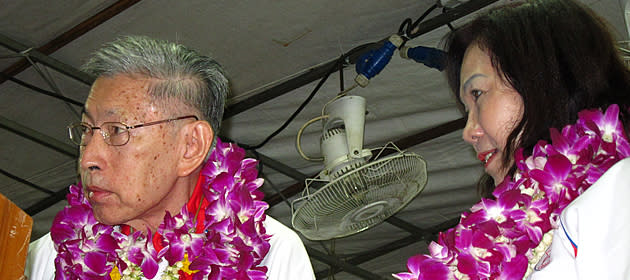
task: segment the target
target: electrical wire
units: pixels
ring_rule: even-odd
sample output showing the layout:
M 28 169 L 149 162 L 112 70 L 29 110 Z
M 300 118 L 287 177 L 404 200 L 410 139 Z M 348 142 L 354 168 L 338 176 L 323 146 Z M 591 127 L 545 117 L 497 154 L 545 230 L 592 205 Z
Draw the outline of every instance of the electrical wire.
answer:
M 340 58 L 331 68 L 319 82 L 313 90 L 309 95 L 302 103 L 294 113 L 286 120 L 282 126 L 272 133 L 264 140 L 260 143 L 252 146 L 244 144 L 239 143 L 239 145 L 245 149 L 250 150 L 261 148 L 263 146 L 274 137 L 287 127 L 312 99 L 319 90 L 323 85 L 331 74 L 336 71 L 339 63 L 343 63 Z
M 418 30 L 415 30 L 422 21 L 434 10 L 438 7 L 437 3 L 430 7 L 414 22 L 409 18 L 405 19 L 401 24 L 399 28 L 398 34 L 404 39 L 403 46 L 406 41 L 414 38 L 419 36 L 421 34 L 413 34 Z
M 286 120 L 284 124 L 272 133 L 267 137 L 260 143 L 256 145 L 249 145 L 242 143 L 236 143 L 241 147 L 247 150 L 253 150 L 258 149 L 262 147 L 274 137 L 287 127 L 312 99 L 330 75 L 336 71 L 338 67 L 343 68 L 344 63 L 346 63 L 349 58 L 356 53 L 362 53 L 366 49 L 380 44 L 378 41 L 373 43 L 368 43 L 355 47 L 349 51 L 340 56 L 336 62 L 326 73 L 311 93 L 293 114 Z M 350 88 L 343 90 L 338 95 L 342 95 L 353 89 L 359 85 L 355 84 Z
M 311 124 L 319 120 L 324 119 L 330 117 L 327 115 L 321 115 L 310 120 L 303 125 L 299 130 L 297 134 L 296 141 L 296 145 L 298 152 L 305 160 L 312 161 L 322 161 L 325 159 L 322 157 L 316 158 L 312 158 L 306 155 L 303 151 L 301 147 L 301 135 L 302 135 L 305 128 Z
M 358 86 L 360 85 L 356 83 L 354 83 L 350 88 L 343 90 L 339 93 L 338 92 L 337 97 L 341 97 L 345 96 L 348 92 L 354 89 Z
M 366 49 L 381 43 L 377 42 L 375 43 L 369 43 L 363 44 L 352 49 L 341 56 L 326 74 L 322 78 L 316 87 L 309 96 L 291 116 L 283 125 L 271 134 L 263 141 L 256 145 L 249 145 L 242 143 L 236 143 L 241 147 L 247 150 L 253 150 L 261 148 L 263 146 L 270 140 L 287 127 L 288 125 L 311 100 L 312 98 L 331 74 L 335 72 L 335 71 L 339 65 L 343 66 L 343 65 L 350 57 L 356 53 L 362 53 Z M 344 90 L 342 93 L 345 93 L 357 86 L 353 86 L 352 88 Z
M 303 125 L 298 131 L 296 139 L 296 145 L 298 152 L 305 160 L 312 161 L 322 161 L 325 159 L 322 157 L 316 158 L 312 158 L 306 155 L 303 151 L 301 147 L 301 136 L 306 127 L 319 120 L 328 118 L 330 116 L 325 114 L 325 110 L 327 106 L 336 100 L 346 95 L 350 91 L 357 87 L 359 85 L 355 82 L 350 88 L 343 90 L 330 100 L 322 107 L 322 111 L 321 115 L 310 120 Z M 343 85 L 340 87 L 343 88 Z
M 340 90 L 343 91 L 344 89 L 344 77 L 343 73 L 344 67 L 343 62 L 340 62 L 339 65 L 339 72 Z M 341 61 L 341 58 L 340 59 Z
M 455 29 L 451 24 L 449 21 L 448 23 L 445 24 L 449 27 L 449 29 L 452 31 L 456 30 Z M 442 13 L 446 13 L 446 12 L 451 9 L 447 7 L 443 7 L 442 9 Z

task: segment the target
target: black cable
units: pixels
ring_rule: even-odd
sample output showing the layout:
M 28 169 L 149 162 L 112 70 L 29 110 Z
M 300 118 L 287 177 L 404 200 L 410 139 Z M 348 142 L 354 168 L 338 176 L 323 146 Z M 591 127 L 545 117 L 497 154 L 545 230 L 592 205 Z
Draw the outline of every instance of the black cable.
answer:
M 331 74 L 336 71 L 339 63 L 342 63 L 342 59 L 339 59 L 337 63 L 334 64 L 331 68 L 319 82 L 317 85 L 307 98 L 302 103 L 294 113 L 286 120 L 284 124 L 271 134 L 262 142 L 256 145 L 252 146 L 244 144 L 238 144 L 242 147 L 248 150 L 252 150 L 260 148 L 263 146 L 274 137 L 287 127 L 312 99 L 322 86 Z
M 340 91 L 343 92 L 344 90 L 344 80 L 343 71 L 344 67 L 343 60 L 343 54 L 340 58 L 340 62 L 338 63 L 339 67 L 339 71 L 340 87 Z
M 406 41 L 414 38 L 420 36 L 417 34 L 412 34 L 413 30 L 434 10 L 438 7 L 437 3 L 430 7 L 414 22 L 409 18 L 405 19 L 401 24 L 399 28 L 398 34 L 402 36 L 405 40 L 404 39 L 405 43 Z
M 369 43 L 363 44 L 352 49 L 341 56 L 337 61 L 337 63 L 334 63 L 330 70 L 327 71 L 318 84 L 308 97 L 283 125 L 271 134 L 263 141 L 256 145 L 251 146 L 246 144 L 240 143 L 236 143 L 241 147 L 247 150 L 253 150 L 261 148 L 263 146 L 270 140 L 287 127 L 288 125 L 311 100 L 327 79 L 339 66 L 341 72 L 344 65 L 345 60 L 352 57 L 356 53 L 363 53 L 367 49 L 373 48 L 382 43 L 383 42 L 377 42 L 375 43 Z
M 451 31 L 454 31 L 455 29 L 451 24 L 449 21 L 446 25 L 448 26 Z M 451 9 L 447 7 L 443 7 L 442 10 L 443 15 L 445 13 L 449 10 Z
M 438 5 L 436 4 L 434 4 L 425 11 L 413 24 L 413 28 L 416 28 L 430 13 L 438 7 Z
M 27 88 L 43 94 L 60 100 L 77 106 L 83 107 L 85 105 L 82 103 L 74 100 L 57 94 L 58 93 L 51 92 L 30 84 L 18 79 L 8 75 L 3 72 L 0 72 L 0 76 L 4 79 L 11 81 L 17 84 Z
M 399 28 L 398 33 L 399 35 L 403 35 L 407 32 L 408 26 L 409 26 L 413 23 L 411 19 L 410 18 L 406 18 L 401 24 Z

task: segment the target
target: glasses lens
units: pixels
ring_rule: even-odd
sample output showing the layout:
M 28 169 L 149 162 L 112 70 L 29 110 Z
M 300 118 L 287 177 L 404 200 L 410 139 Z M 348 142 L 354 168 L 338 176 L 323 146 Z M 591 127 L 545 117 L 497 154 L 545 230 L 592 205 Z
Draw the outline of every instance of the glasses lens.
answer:
M 129 139 L 129 135 L 127 127 L 121 123 L 103 123 L 102 128 L 105 133 L 105 139 L 108 144 L 115 146 L 125 145 Z
M 76 123 L 68 127 L 69 131 L 69 136 L 72 142 L 78 145 L 86 145 L 86 143 L 90 140 L 92 135 L 92 131 L 90 127 L 85 124 L 81 123 Z

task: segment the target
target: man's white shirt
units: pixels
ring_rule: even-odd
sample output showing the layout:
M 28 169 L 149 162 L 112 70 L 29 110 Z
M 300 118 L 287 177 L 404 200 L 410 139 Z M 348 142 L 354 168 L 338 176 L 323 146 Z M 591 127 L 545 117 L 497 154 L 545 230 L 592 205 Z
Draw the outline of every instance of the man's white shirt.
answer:
M 281 223 L 269 216 L 267 216 L 264 222 L 266 233 L 271 235 L 270 241 L 270 248 L 268 253 L 263 260 L 261 264 L 268 268 L 267 276 L 269 280 L 315 279 L 311 263 L 305 248 L 299 236 L 293 231 Z M 54 260 L 57 254 L 49 232 L 44 236 L 30 244 L 25 273 L 29 280 L 51 280 L 55 278 L 55 269 Z M 160 275 L 167 266 L 167 262 L 163 259 L 160 263 L 159 272 L 153 279 L 160 279 Z

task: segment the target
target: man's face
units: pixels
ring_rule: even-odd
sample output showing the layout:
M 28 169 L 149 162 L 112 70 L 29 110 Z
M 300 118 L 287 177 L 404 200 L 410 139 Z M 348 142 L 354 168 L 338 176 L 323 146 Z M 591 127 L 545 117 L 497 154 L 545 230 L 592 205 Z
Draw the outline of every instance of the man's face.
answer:
M 133 226 L 146 226 L 152 220 L 161 220 L 166 209 L 178 209 L 182 207 L 181 201 L 175 201 L 169 194 L 173 189 L 178 178 L 176 172 L 178 142 L 177 127 L 172 122 L 129 130 L 130 136 L 129 142 L 122 146 L 112 146 L 105 143 L 100 130 L 95 130 L 92 138 L 86 145 L 81 147 L 79 162 L 80 173 L 85 194 L 93 208 L 94 216 L 101 222 L 107 224 L 129 224 Z M 84 122 L 97 127 L 106 122 L 120 122 L 130 126 L 174 117 L 158 110 L 158 106 L 151 102 L 147 92 L 149 84 L 149 79 L 133 79 L 127 76 L 118 75 L 111 77 L 99 77 L 93 85 L 85 105 Z M 142 231 L 147 228 L 137 228 Z

